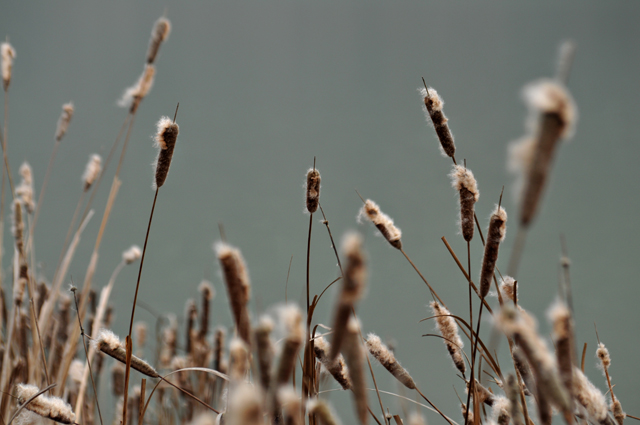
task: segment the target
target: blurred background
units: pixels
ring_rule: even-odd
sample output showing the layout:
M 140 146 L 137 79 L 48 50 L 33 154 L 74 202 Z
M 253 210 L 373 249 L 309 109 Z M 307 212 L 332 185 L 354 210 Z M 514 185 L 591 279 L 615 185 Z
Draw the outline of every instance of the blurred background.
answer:
M 346 230 L 358 229 L 366 238 L 370 276 L 367 296 L 357 307 L 364 330 L 394 341 L 397 356 L 432 401 L 456 420 L 461 419 L 454 386 L 462 396 L 464 389 L 440 339 L 420 336 L 434 331 L 434 322 L 418 322 L 428 316 L 429 291 L 405 259 L 368 225 L 357 225 L 356 215 L 362 204 L 354 189 L 377 202 L 402 230 L 405 250 L 454 313 L 468 316 L 467 283 L 440 238 L 445 236 L 461 259 L 466 259 L 466 245 L 458 233 L 456 194 L 449 184 L 450 160 L 441 156 L 434 131 L 425 121 L 418 92 L 422 77 L 441 94 L 458 149 L 456 156 L 475 172 L 481 194 L 476 213 L 484 227 L 504 185 L 504 205 L 511 218 L 498 266 L 505 269 L 515 235 L 517 210 L 509 189 L 514 179 L 506 171 L 507 143 L 524 135 L 527 109 L 519 93 L 526 82 L 555 75 L 558 47 L 563 40 L 573 39 L 578 47 L 568 85 L 578 106 L 579 119 L 574 140 L 560 145 L 541 209 L 528 237 L 518 277 L 521 305 L 538 316 L 543 335 L 550 331 L 544 314 L 557 295 L 561 234 L 566 238 L 571 265 L 578 347 L 588 342 L 586 372 L 601 390 L 606 382 L 596 367 L 594 323 L 613 357 L 612 374 L 615 391 L 628 413 L 639 415 L 633 404 L 640 394 L 637 367 L 640 286 L 637 162 L 640 158 L 639 79 L 640 5 L 623 2 L 546 1 L 528 5 L 503 2 L 292 2 L 64 1 L 31 3 L 4 2 L 0 19 L 0 36 L 6 36 L 16 50 L 8 113 L 8 157 L 17 182 L 19 165 L 26 160 L 33 166 L 37 197 L 54 143 L 53 137 L 62 104 L 73 100 L 76 112 L 56 158 L 34 238 L 40 274 L 51 280 L 82 185 L 80 178 L 90 153 L 107 155 L 127 113 L 116 101 L 141 73 L 152 25 L 164 13 L 174 28 L 159 53 L 155 85 L 138 110 L 121 176 L 123 182 L 104 236 L 93 287 L 104 287 L 126 248 L 143 244 L 152 201 L 152 138 L 158 118 L 173 114 L 178 101 L 180 133 L 169 177 L 159 193 L 138 297 L 154 311 L 182 316 L 186 299 L 198 297 L 197 286 L 204 277 L 212 281 L 218 293 L 213 303 L 213 322 L 229 326 L 233 323 L 212 247 L 222 223 L 228 242 L 241 248 L 250 269 L 254 318 L 283 302 L 290 260 L 287 300 L 304 303 L 306 248 L 309 217 L 304 211 L 304 179 L 315 158 L 322 177 L 321 202 L 337 241 Z M 328 234 L 315 214 L 311 247 L 311 289 L 316 294 L 339 275 Z M 95 215 L 87 227 L 67 279 L 83 282 L 115 168 L 112 162 L 94 203 Z M 114 331 L 124 337 L 127 331 L 138 265 L 124 269 L 111 296 L 116 312 Z M 349 394 L 327 393 L 345 423 L 354 421 Z M 319 305 L 314 322 L 330 325 L 334 293 L 328 292 Z M 379 388 L 398 393 L 397 384 L 381 367 L 375 367 Z M 483 250 L 477 236 L 472 243 L 472 277 L 477 280 Z M 383 402 L 393 414 L 402 412 L 397 397 L 383 396 Z M 9 221 L 5 221 L 4 251 L 13 252 Z M 154 323 L 152 312 L 139 307 L 135 319 Z M 511 370 L 503 341 L 500 359 L 504 369 Z M 10 276 L 11 255 L 3 256 L 4 277 Z M 487 314 L 484 329 L 488 339 L 491 320 Z M 109 379 L 102 379 L 103 393 L 108 393 Z M 375 394 L 368 398 L 375 413 Z M 424 411 L 435 424 L 441 419 Z

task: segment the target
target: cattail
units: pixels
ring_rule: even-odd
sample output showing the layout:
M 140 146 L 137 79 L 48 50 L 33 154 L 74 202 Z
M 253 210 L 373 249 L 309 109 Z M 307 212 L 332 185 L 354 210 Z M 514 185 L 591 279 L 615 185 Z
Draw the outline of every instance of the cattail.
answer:
M 493 276 L 495 267 L 497 261 L 500 244 L 504 239 L 506 232 L 506 228 L 507 214 L 503 207 L 498 206 L 491 216 L 488 230 L 483 259 L 480 280 L 480 294 L 481 298 L 486 297 L 491 285 L 491 280 Z
M 146 322 L 138 322 L 134 324 L 134 329 L 136 337 L 136 346 L 137 350 L 136 354 L 139 358 L 143 356 L 143 350 L 146 343 L 147 333 L 148 330 Z
M 540 199 L 550 172 L 552 162 L 558 141 L 562 138 L 569 138 L 573 133 L 577 115 L 575 104 L 566 88 L 558 82 L 553 80 L 540 80 L 527 85 L 524 89 L 523 94 L 530 110 L 529 126 L 532 127 L 532 131 L 534 142 L 527 142 L 534 144 L 530 154 L 525 155 L 532 159 L 526 167 L 527 174 L 524 178 L 523 190 L 520 202 L 520 222 L 522 226 L 528 226 L 536 214 Z M 520 149 L 525 150 L 524 141 Z
M 197 317 L 197 311 L 194 299 L 187 299 L 185 307 L 185 320 L 186 326 L 185 339 L 185 350 L 188 355 L 192 355 L 193 345 L 193 341 L 195 334 L 194 328 Z
M 323 400 L 315 398 L 310 400 L 307 405 L 307 410 L 310 415 L 314 415 L 320 424 L 321 425 L 338 425 L 340 424 L 330 406 Z
M 10 84 L 12 73 L 13 62 L 16 56 L 16 53 L 13 47 L 7 42 L 3 42 L 0 46 L 1 62 L 3 85 L 4 91 L 6 92 Z
M 509 414 L 512 419 L 514 425 L 522 425 L 523 423 L 520 417 L 521 414 L 519 400 L 520 393 L 517 378 L 512 374 L 507 375 L 506 383 L 505 392 L 509 401 Z
M 215 291 L 211 283 L 206 280 L 202 280 L 198 288 L 198 289 L 201 294 L 201 306 L 202 310 L 201 317 L 199 333 L 199 339 L 204 340 L 208 332 L 209 327 L 210 305 L 211 300 L 215 297 Z
M 156 163 L 154 188 L 160 188 L 164 183 L 168 174 L 172 158 L 175 145 L 179 131 L 178 125 L 168 117 L 162 117 L 157 124 L 157 134 L 155 138 L 156 143 L 156 147 L 160 148 Z
M 59 303 L 59 307 L 57 321 L 57 328 L 53 340 L 48 363 L 51 369 L 51 376 L 56 376 L 63 356 L 64 346 L 67 340 L 70 316 L 71 298 L 65 294 L 61 294 Z
M 458 331 L 458 325 L 447 308 L 434 301 L 429 304 L 436 319 L 436 326 L 443 339 L 449 353 L 456 368 L 464 375 L 466 368 L 462 354 L 463 342 L 460 337 Z
M 360 326 L 356 318 L 351 317 L 347 325 L 347 334 L 345 339 L 343 351 L 349 372 L 349 377 L 352 384 L 353 397 L 355 403 L 357 416 L 361 424 L 366 425 L 368 418 L 368 404 L 366 392 L 366 382 L 364 372 L 364 356 L 366 355 L 360 341 L 359 330 Z
M 289 381 L 296 364 L 296 358 L 305 338 L 305 331 L 301 313 L 299 308 L 294 305 L 283 306 L 280 312 L 282 323 L 283 321 L 287 334 L 284 340 L 281 354 L 275 376 L 275 384 L 279 386 L 283 385 Z
M 16 196 L 19 198 L 29 214 L 32 214 L 35 209 L 32 169 L 28 163 L 24 162 L 21 166 L 19 170 L 22 180 L 20 184 L 15 189 Z
M 122 259 L 127 265 L 131 264 L 136 261 L 141 257 L 142 252 L 140 248 L 136 245 L 132 245 L 128 250 L 124 251 L 122 255 Z
M 248 384 L 244 384 L 237 387 L 231 394 L 229 398 L 228 411 L 228 416 L 225 417 L 225 423 L 232 425 L 260 425 L 264 423 L 262 407 L 262 396 L 258 388 Z
M 608 415 L 607 406 L 604 395 L 594 386 L 578 368 L 573 368 L 573 392 L 575 399 L 581 406 L 585 408 L 589 418 L 598 422 L 602 422 L 605 421 Z
M 371 333 L 367 337 L 366 346 L 370 354 L 386 369 L 401 383 L 411 390 L 416 388 L 415 382 L 406 369 L 402 367 L 396 359 L 394 355 L 380 339 L 377 335 Z
M 374 202 L 368 199 L 360 211 L 358 218 L 359 220 L 365 217 L 371 221 L 378 229 L 388 242 L 394 247 L 398 249 L 402 249 L 401 236 L 401 230 L 395 226 L 392 219 L 385 214 L 381 212 L 379 206 Z
M 16 198 L 13 203 L 13 221 L 12 230 L 15 242 L 16 249 L 21 255 L 24 251 L 24 243 L 23 239 L 24 229 L 24 223 L 22 213 L 22 209 L 21 202 Z
M 349 233 L 344 236 L 342 246 L 342 250 L 346 258 L 346 264 L 344 270 L 344 277 L 334 318 L 333 327 L 334 333 L 329 357 L 330 361 L 335 360 L 340 351 L 345 332 L 345 326 L 350 316 L 355 303 L 362 297 L 366 286 L 366 259 L 362 250 L 362 238 L 356 233 Z
M 290 386 L 279 388 L 278 394 L 279 403 L 282 405 L 285 412 L 285 425 L 303 425 L 301 414 L 302 411 L 301 400 L 297 393 L 295 392 L 294 388 Z
M 230 304 L 238 334 L 247 344 L 250 344 L 250 323 L 249 314 L 247 306 L 250 296 L 250 284 L 247 269 L 243 258 L 239 250 L 224 243 L 216 243 L 215 248 L 218 259 L 221 265 L 223 275 L 227 289 Z
M 159 49 L 162 42 L 167 39 L 171 30 L 171 25 L 169 20 L 164 17 L 160 17 L 155 23 L 152 31 L 148 49 L 147 54 L 147 63 L 150 64 L 154 63 Z
M 548 313 L 548 316 L 553 326 L 553 333 L 556 350 L 556 359 L 561 379 L 571 398 L 573 367 L 573 322 L 570 311 L 564 302 L 558 301 L 553 304 Z
M 334 378 L 339 383 L 343 389 L 347 390 L 351 388 L 351 384 L 349 380 L 347 367 L 341 354 L 333 361 L 329 359 L 328 355 L 331 350 L 329 343 L 322 337 L 320 337 L 315 339 L 314 344 L 314 351 L 317 359 Z
M 492 407 L 492 418 L 494 422 L 498 425 L 509 425 L 511 417 L 510 412 L 510 403 L 508 399 L 504 397 L 500 396 L 495 398 Z
M 530 396 L 532 394 L 529 389 L 530 387 L 532 391 L 535 387 L 535 383 L 532 375 L 531 370 L 524 354 L 521 349 L 516 345 L 513 350 L 513 354 L 514 366 L 516 371 L 522 380 L 523 389 L 526 396 Z
M 513 277 L 504 275 L 501 279 L 500 290 L 503 297 L 508 299 L 517 304 L 517 298 L 516 287 L 517 281 Z
M 472 240 L 474 232 L 474 204 L 479 200 L 479 193 L 476 180 L 471 170 L 459 165 L 454 165 L 452 171 L 449 175 L 452 181 L 453 188 L 459 191 L 460 215 L 460 225 L 463 238 L 468 242 Z
M 57 142 L 61 141 L 68 129 L 68 127 L 74 113 L 74 106 L 72 102 L 70 102 L 62 105 L 62 112 L 59 118 L 56 129 L 55 138 Z
M 48 296 L 49 291 L 49 287 L 47 285 L 44 281 L 40 281 L 37 284 L 36 292 L 37 290 L 37 295 L 35 307 L 37 317 L 39 317 L 41 309 Z
M 242 340 L 238 338 L 233 338 L 230 343 L 229 347 L 230 363 L 230 374 L 231 378 L 238 381 L 244 379 L 246 373 L 248 369 L 249 354 L 248 353 L 248 345 Z
M 622 410 L 621 404 L 615 397 L 613 391 L 613 387 L 611 384 L 611 379 L 609 373 L 609 368 L 611 364 L 611 358 L 608 350 L 603 343 L 599 342 L 596 354 L 600 362 L 599 366 L 601 367 L 606 378 L 611 398 L 611 403 L 610 407 L 616 421 L 620 425 L 622 424 L 626 415 Z
M 621 402 L 617 399 L 612 402 L 610 406 L 611 412 L 612 412 L 617 424 L 619 425 L 623 425 L 626 414 L 622 409 Z
M 273 359 L 274 351 L 270 335 L 274 327 L 273 321 L 267 316 L 260 317 L 260 319 L 258 324 L 254 330 L 259 370 L 259 381 L 264 391 L 268 391 L 270 384 L 271 370 L 271 366 Z
M 609 367 L 611 363 L 611 360 L 610 355 L 607 348 L 606 347 L 603 343 L 599 343 L 598 346 L 596 353 L 597 356 L 601 362 L 601 363 L 603 370 L 608 370 Z
M 441 152 L 448 157 L 453 157 L 455 154 L 455 146 L 453 137 L 447 124 L 448 120 L 444 114 L 442 108 L 444 103 L 436 91 L 436 90 L 430 87 L 428 90 L 425 88 L 419 88 L 419 91 L 423 99 L 424 105 L 423 109 L 425 113 L 431 120 L 441 145 Z
M 111 369 L 112 383 L 112 391 L 114 396 L 118 397 L 122 396 L 124 392 L 125 372 L 125 366 L 121 363 L 117 362 L 113 364 Z
M 91 187 L 100 174 L 102 167 L 102 159 L 100 155 L 96 154 L 91 154 L 86 166 L 85 170 L 82 176 L 82 180 L 84 184 L 84 191 L 88 191 Z
M 47 418 L 60 423 L 70 424 L 74 423 L 75 417 L 70 405 L 66 403 L 60 398 L 47 396 L 41 394 L 24 407 L 42 417 Z M 41 390 L 34 385 L 18 384 L 16 387 L 16 395 L 20 404 L 25 404 L 27 400 L 36 395 Z
M 489 406 L 493 406 L 496 398 L 490 391 L 474 378 L 474 387 L 477 393 L 477 398 L 475 399 L 478 404 L 482 404 L 483 403 Z M 467 382 L 466 389 L 467 394 L 469 390 L 469 382 Z
M 418 412 L 412 412 L 409 416 L 407 421 L 408 425 L 426 425 L 426 421 L 424 417 Z
M 117 336 L 111 331 L 106 329 L 102 329 L 93 343 L 96 349 L 123 363 L 126 363 L 126 349 Z M 131 358 L 131 367 L 143 374 L 153 378 L 157 378 L 160 376 L 153 367 L 146 362 L 137 357 L 132 355 Z
M 467 419 L 466 424 L 473 424 L 475 423 L 474 418 L 473 409 L 471 409 L 467 410 L 467 407 L 465 403 L 461 403 L 461 410 L 463 418 L 464 421 L 465 417 Z
M 308 212 L 312 214 L 317 211 L 319 203 L 320 189 L 321 177 L 319 171 L 314 168 L 308 170 L 307 174 L 306 183 L 306 207 Z
M 214 370 L 222 372 L 221 368 L 223 361 L 224 344 L 226 333 L 223 328 L 218 327 L 215 331 L 214 336 L 213 364 L 213 368 Z
M 155 73 L 155 67 L 150 64 L 146 64 L 142 74 L 134 85 L 126 89 L 118 103 L 119 107 L 130 107 L 130 112 L 134 113 L 143 98 L 147 96 L 153 85 Z

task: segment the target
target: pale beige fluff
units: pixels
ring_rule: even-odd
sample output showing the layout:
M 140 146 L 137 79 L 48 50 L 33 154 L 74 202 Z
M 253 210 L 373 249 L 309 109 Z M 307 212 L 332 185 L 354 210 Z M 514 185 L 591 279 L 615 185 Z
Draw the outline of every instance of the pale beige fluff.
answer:
M 606 418 L 607 414 L 607 404 L 604 396 L 586 377 L 578 368 L 574 368 L 573 379 L 572 378 L 574 396 L 577 402 L 586 409 L 586 411 L 591 419 L 600 422 Z
M 517 302 L 516 298 L 516 291 L 515 287 L 516 281 L 513 277 L 504 275 L 501 279 L 500 289 L 502 296 L 507 298 L 514 302 Z
M 15 189 L 16 194 L 20 199 L 22 203 L 30 214 L 33 212 L 35 208 L 34 194 L 33 183 L 33 177 L 32 170 L 29 164 L 25 161 L 20 167 L 19 172 L 22 178 L 21 183 Z
M 280 307 L 279 312 L 280 319 L 284 325 L 287 334 L 286 338 L 302 342 L 304 339 L 306 331 L 305 330 L 301 312 L 299 308 L 296 305 L 291 304 Z
M 574 100 L 566 87 L 556 80 L 548 79 L 541 79 L 526 85 L 523 90 L 523 96 L 528 106 L 535 114 L 533 119 L 537 119 L 537 113 L 555 113 L 559 115 L 564 125 L 561 137 L 567 138 L 573 135 L 577 118 L 577 109 Z
M 39 395 L 27 405 L 25 408 L 45 418 L 48 418 L 61 423 L 70 424 L 74 423 L 75 416 L 70 405 L 66 403 L 60 398 L 47 396 L 43 395 Z M 34 385 L 18 384 L 16 387 L 16 395 L 20 404 L 24 404 L 28 399 L 32 397 L 41 390 Z
M 0 49 L 2 62 L 1 66 L 2 70 L 2 76 L 5 90 L 7 89 L 11 81 L 13 62 L 16 56 L 16 53 L 13 47 L 7 42 L 3 42 L 0 46 Z
M 424 87 L 419 87 L 418 90 L 422 99 L 429 98 L 433 101 L 433 110 L 442 110 L 444 102 L 443 101 L 435 89 L 431 87 L 428 88 L 428 93 Z M 428 122 L 432 122 L 430 116 L 423 101 L 423 108 Z
M 248 346 L 241 338 L 234 337 L 229 344 L 229 354 L 231 366 L 230 374 L 233 379 L 242 380 L 247 370 L 248 354 L 249 351 Z
M 82 380 L 84 372 L 85 364 L 84 362 L 78 359 L 74 359 L 71 364 L 69 369 L 68 378 L 75 387 L 78 388 Z
M 571 335 L 567 335 L 568 330 L 566 326 L 567 320 L 571 319 L 570 318 L 570 312 L 566 304 L 560 300 L 556 300 L 551 306 L 547 312 L 548 319 L 552 323 L 553 327 L 553 332 L 556 338 L 567 338 Z
M 150 64 L 146 64 L 142 74 L 134 85 L 126 89 L 118 103 L 119 106 L 123 107 L 127 107 L 131 106 L 135 98 L 141 99 L 145 97 L 151 89 L 153 85 L 155 73 L 155 67 Z
M 214 413 L 210 412 L 206 411 L 208 412 L 203 412 L 196 415 L 193 420 L 188 424 L 192 425 L 215 425 L 216 423 L 216 416 Z
M 400 382 L 408 388 L 413 389 L 416 387 L 415 382 L 406 370 L 399 363 L 392 352 L 388 348 L 380 339 L 377 335 L 371 333 L 367 335 L 366 346 L 371 355 Z
M 152 63 L 154 62 L 161 43 L 167 39 L 170 33 L 171 29 L 171 25 L 169 20 L 164 17 L 160 17 L 156 22 L 152 30 L 151 37 L 147 53 L 147 63 Z
M 157 128 L 156 135 L 154 139 L 157 147 L 164 150 L 167 149 L 167 145 L 164 139 L 164 135 L 167 129 L 175 124 L 172 119 L 166 116 L 162 116 L 160 120 L 156 124 Z
M 130 264 L 138 260 L 141 256 L 142 252 L 140 248 L 136 245 L 132 245 L 129 249 L 123 252 L 122 257 L 123 261 L 127 264 Z
M 314 349 L 316 357 L 324 367 L 344 389 L 348 389 L 352 386 L 348 374 L 348 370 L 343 357 L 341 353 L 338 355 L 335 361 L 331 362 L 328 356 L 331 349 L 330 344 L 322 337 L 314 339 Z
M 236 265 L 237 276 L 236 277 L 241 285 L 245 303 L 249 299 L 251 290 L 249 274 L 243 257 L 240 250 L 223 242 L 218 242 L 214 244 L 214 249 L 219 260 L 221 260 L 232 257 Z
M 69 124 L 73 116 L 74 112 L 74 106 L 72 102 L 70 102 L 62 105 L 62 112 L 59 118 L 57 125 L 55 137 L 56 141 L 60 141 L 66 133 L 68 129 Z
M 464 373 L 466 368 L 462 354 L 463 342 L 459 335 L 459 330 L 455 320 L 451 315 L 450 311 L 443 306 L 433 300 L 430 304 L 433 315 L 436 316 L 436 327 L 444 339 L 444 343 L 457 369 Z
M 492 406 L 491 418 L 496 424 L 501 425 L 508 425 L 510 420 L 510 402 L 506 397 L 498 396 L 494 398 Z
M 112 331 L 105 329 L 101 329 L 97 337 L 92 342 L 96 349 L 101 351 L 110 356 L 123 363 L 126 363 L 126 349 L 118 337 Z M 159 375 L 153 367 L 143 360 L 132 354 L 131 359 L 131 368 L 132 368 L 150 377 L 159 377 Z
M 213 286 L 210 282 L 206 280 L 202 280 L 198 287 L 198 291 L 208 300 L 212 300 L 215 296 L 216 292 Z
M 506 235 L 506 229 L 507 215 L 506 211 L 503 207 L 496 205 L 496 209 L 492 213 L 491 217 L 495 216 L 499 219 L 500 219 L 502 223 L 499 228 L 499 236 L 500 234 L 499 242 L 501 243 L 503 242 Z
M 426 421 L 424 417 L 418 412 L 412 412 L 409 416 L 407 421 L 408 425 L 426 425 Z
M 91 154 L 86 166 L 85 170 L 82 176 L 82 180 L 85 185 L 85 190 L 89 189 L 98 177 L 100 174 L 102 167 L 102 159 L 100 155 L 96 154 Z
M 264 423 L 263 414 L 263 396 L 259 389 L 249 384 L 240 384 L 230 392 L 228 407 L 228 416 L 225 414 L 225 423 L 231 425 L 261 425 Z
M 530 135 L 526 135 L 509 143 L 507 150 L 507 170 L 516 177 L 512 189 L 512 193 L 516 202 L 519 202 L 522 195 L 524 184 L 529 173 L 535 156 L 537 144 L 537 139 Z
M 459 165 L 454 165 L 452 170 L 449 176 L 451 179 L 452 187 L 458 191 L 462 189 L 463 187 L 470 191 L 473 195 L 476 203 L 479 199 L 479 191 L 477 187 L 477 182 L 471 170 L 470 170 L 463 166 Z
M 608 369 L 611 363 L 611 358 L 608 350 L 604 344 L 599 342 L 598 347 L 596 353 L 597 357 L 599 358 L 601 363 L 601 367 L 604 369 Z
M 373 200 L 367 199 L 358 216 L 358 222 L 365 218 L 369 220 L 380 230 L 383 235 L 392 245 L 400 243 L 401 235 L 401 230 L 395 226 L 393 220 L 388 216 L 382 212 L 381 212 L 379 207 Z
M 282 387 L 278 391 L 278 402 L 283 408 L 291 422 L 285 422 L 288 424 L 292 423 L 294 424 L 298 424 L 302 423 L 300 419 L 301 419 L 301 397 L 298 395 L 293 387 L 291 385 Z

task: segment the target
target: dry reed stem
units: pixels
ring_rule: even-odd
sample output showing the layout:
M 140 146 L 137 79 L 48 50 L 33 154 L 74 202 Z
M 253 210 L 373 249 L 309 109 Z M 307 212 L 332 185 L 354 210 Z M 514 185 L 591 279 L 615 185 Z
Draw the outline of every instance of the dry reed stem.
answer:
M 260 318 L 258 325 L 254 329 L 254 338 L 256 346 L 259 374 L 259 381 L 262 388 L 265 393 L 270 388 L 271 372 L 271 366 L 274 355 L 273 344 L 270 335 L 274 326 L 273 322 L 267 315 Z

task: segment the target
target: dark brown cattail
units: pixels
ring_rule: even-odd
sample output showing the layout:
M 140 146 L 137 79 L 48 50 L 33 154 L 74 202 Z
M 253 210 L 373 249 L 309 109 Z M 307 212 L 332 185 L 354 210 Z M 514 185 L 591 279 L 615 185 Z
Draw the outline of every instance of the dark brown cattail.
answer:
M 60 423 L 69 424 L 73 424 L 75 419 L 75 415 L 72 410 L 70 405 L 60 398 L 48 396 L 41 394 L 24 407 L 42 417 L 47 418 Z M 16 387 L 16 395 L 19 403 L 24 404 L 41 390 L 34 385 L 18 384 Z
M 502 297 L 508 299 L 517 304 L 517 298 L 516 287 L 517 281 L 510 276 L 505 276 L 501 280 L 500 289 Z
M 85 170 L 82 176 L 82 180 L 84 184 L 84 191 L 89 190 L 100 174 L 102 167 L 102 160 L 101 156 L 96 154 L 92 154 L 89 159 L 86 166 Z
M 366 383 L 364 372 L 364 358 L 365 354 L 360 340 L 359 329 L 360 326 L 356 318 L 351 317 L 347 325 L 347 334 L 345 339 L 343 353 L 348 367 L 350 380 L 352 384 L 353 397 L 355 403 L 357 416 L 362 425 L 366 425 L 368 418 L 368 407 Z
M 160 148 L 156 163 L 154 188 L 158 188 L 163 185 L 167 177 L 171 163 L 174 149 L 179 131 L 178 125 L 168 117 L 162 117 L 157 124 L 157 133 L 155 139 L 157 148 Z
M 561 379 L 571 398 L 572 394 L 573 358 L 573 322 L 570 311 L 565 303 L 561 301 L 556 301 L 549 311 L 548 316 L 553 326 L 553 334 L 555 347 L 556 359 Z
M 443 154 L 449 157 L 453 157 L 455 154 L 455 147 L 454 140 L 447 123 L 448 121 L 442 110 L 443 102 L 436 90 L 430 87 L 428 90 L 425 88 L 419 88 L 419 91 L 423 99 L 425 115 L 430 118 L 432 122 L 441 146 L 441 150 Z
M 365 217 L 371 221 L 378 229 L 388 242 L 394 247 L 398 249 L 402 249 L 401 236 L 401 230 L 395 226 L 393 220 L 388 216 L 380 211 L 379 206 L 374 202 L 370 200 L 367 200 L 361 210 L 358 216 L 359 219 Z
M 501 243 L 504 239 L 506 232 L 506 228 L 507 214 L 503 207 L 498 206 L 491 216 L 485 246 L 480 278 L 480 295 L 483 299 L 488 293 L 490 288 L 493 275 L 498 256 L 499 248 Z
M 609 388 L 609 392 L 612 402 L 611 400 L 610 408 L 618 425 L 622 425 L 626 416 L 622 409 L 621 403 L 615 396 L 613 392 L 613 387 L 611 384 L 611 378 L 609 374 L 609 368 L 611 364 L 611 358 L 608 350 L 603 343 L 599 342 L 596 354 L 600 362 L 600 366 L 606 379 Z
M 401 383 L 410 389 L 415 389 L 416 387 L 414 380 L 406 370 L 405 368 L 398 363 L 394 355 L 381 341 L 377 335 L 370 333 L 367 337 L 366 346 L 370 354 L 386 369 Z
M 195 333 L 195 325 L 197 318 L 197 311 L 194 299 L 190 299 L 186 301 L 185 310 L 185 323 L 186 327 L 185 338 L 185 350 L 188 356 L 192 354 Z
M 302 410 L 301 399 L 292 386 L 286 386 L 278 389 L 278 396 L 279 402 L 282 406 L 285 412 L 285 425 L 303 425 L 303 422 L 301 414 Z
M 56 130 L 55 137 L 56 141 L 61 141 L 68 129 L 68 127 L 74 113 L 74 106 L 72 102 L 68 102 L 62 106 L 62 112 L 59 118 Z
M 453 188 L 459 191 L 460 215 L 460 226 L 463 237 L 467 242 L 471 241 L 473 237 L 475 224 L 474 223 L 474 204 L 479 200 L 479 193 L 476 180 L 471 170 L 459 165 L 454 165 L 450 176 Z
M 313 213 L 318 209 L 320 190 L 321 177 L 319 171 L 314 168 L 308 170 L 307 174 L 306 183 L 306 205 L 308 212 Z
M 344 359 L 342 355 L 338 355 L 335 361 L 330 361 L 328 355 L 331 348 L 328 342 L 323 337 L 315 338 L 314 345 L 314 351 L 317 359 L 341 386 L 342 388 L 346 390 L 351 388 L 351 384 L 349 380 L 347 368 Z
M 112 332 L 103 328 L 97 337 L 93 342 L 94 346 L 99 350 L 117 360 L 123 363 L 126 363 L 126 349 L 117 336 Z M 141 373 L 150 377 L 156 378 L 160 376 L 151 365 L 136 356 L 132 355 L 131 362 L 131 367 Z
M 430 304 L 433 314 L 436 318 L 436 325 L 438 330 L 442 336 L 445 344 L 455 366 L 464 375 L 466 368 L 462 353 L 463 343 L 458 332 L 458 326 L 448 309 L 433 300 Z
M 281 318 L 287 333 L 284 339 L 282 350 L 275 376 L 275 382 L 276 388 L 287 383 L 290 379 L 294 368 L 295 368 L 297 355 L 304 341 L 305 333 L 302 317 L 300 310 L 296 305 L 287 305 L 282 308 L 280 312 Z
M 198 288 L 198 289 L 201 294 L 201 310 L 202 308 L 199 333 L 198 335 L 199 339 L 204 339 L 208 332 L 209 328 L 210 306 L 211 301 L 215 295 L 215 291 L 211 283 L 206 280 L 202 280 Z
M 342 248 L 343 253 L 346 258 L 346 264 L 344 270 L 344 277 L 335 313 L 333 325 L 333 336 L 331 348 L 329 354 L 329 361 L 334 361 L 339 353 L 346 330 L 345 326 L 350 316 L 355 303 L 362 297 L 366 286 L 366 259 L 362 249 L 362 240 L 359 234 L 355 233 L 347 233 L 343 239 Z
M 512 374 L 508 374 L 506 380 L 505 392 L 509 401 L 510 405 L 510 409 L 509 413 L 514 425 L 523 425 L 521 418 L 520 399 L 520 393 L 518 384 L 516 376 Z
M 147 54 L 147 63 L 150 64 L 154 63 L 159 49 L 162 42 L 168 38 L 171 28 L 170 22 L 166 17 L 161 17 L 155 22 L 154 27 L 152 31 L 148 49 Z
M 268 391 L 270 386 L 271 370 L 271 366 L 274 354 L 273 345 L 270 336 L 274 326 L 273 322 L 267 315 L 260 318 L 258 325 L 257 325 L 254 330 L 259 372 L 259 381 L 264 391 Z
M 3 85 L 4 91 L 6 92 L 10 84 L 12 73 L 13 62 L 16 56 L 16 53 L 13 47 L 7 42 L 3 42 L 0 46 L 1 62 Z
M 249 346 L 250 344 L 250 321 L 247 303 L 248 304 L 250 296 L 250 284 L 247 269 L 243 258 L 239 250 L 224 243 L 217 243 L 215 248 L 227 289 L 230 304 L 238 334 Z
M 223 328 L 218 327 L 215 331 L 214 336 L 213 364 L 213 369 L 217 371 L 223 372 L 221 368 L 223 361 L 223 356 L 225 340 L 226 333 Z

